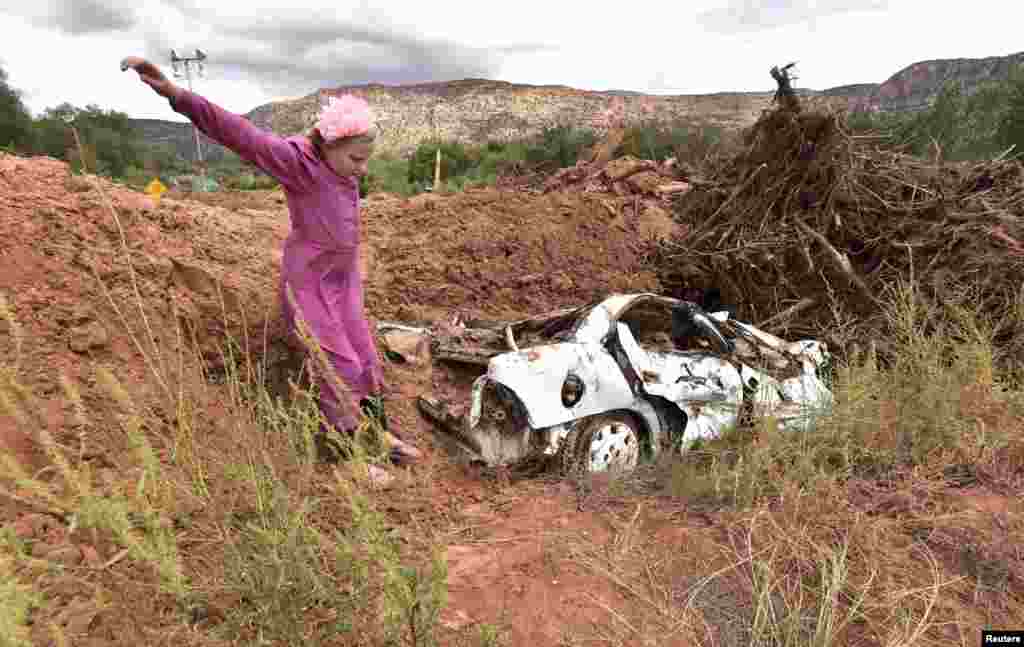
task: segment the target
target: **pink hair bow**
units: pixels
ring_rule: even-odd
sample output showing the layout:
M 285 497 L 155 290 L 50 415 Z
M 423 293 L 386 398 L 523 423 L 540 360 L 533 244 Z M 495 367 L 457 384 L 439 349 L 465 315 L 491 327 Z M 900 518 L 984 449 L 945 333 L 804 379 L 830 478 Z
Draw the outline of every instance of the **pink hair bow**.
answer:
M 341 138 L 365 134 L 370 131 L 373 121 L 373 115 L 366 101 L 353 95 L 344 95 L 339 98 L 330 97 L 327 106 L 323 108 L 318 117 L 315 126 L 325 140 L 329 142 Z

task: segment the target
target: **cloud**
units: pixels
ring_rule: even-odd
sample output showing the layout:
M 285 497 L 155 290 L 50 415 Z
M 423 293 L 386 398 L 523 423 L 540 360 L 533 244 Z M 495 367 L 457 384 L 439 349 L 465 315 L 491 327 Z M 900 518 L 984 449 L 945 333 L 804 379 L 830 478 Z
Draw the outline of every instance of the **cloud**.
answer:
M 481 45 L 444 37 L 445 29 L 433 37 L 428 36 L 416 16 L 408 14 L 409 25 L 397 26 L 388 14 L 361 7 L 342 12 L 333 4 L 296 9 L 268 8 L 230 3 L 213 6 L 203 0 L 167 0 L 142 4 L 137 12 L 129 0 L 27 0 L 2 11 L 22 17 L 32 25 L 76 36 L 124 32 L 142 44 L 142 54 L 162 66 L 167 66 L 171 48 L 184 55 L 198 47 L 208 54 L 207 78 L 235 81 L 248 81 L 275 95 L 306 95 L 321 87 L 370 83 L 399 84 L 497 76 L 506 57 L 556 51 L 556 47 L 534 42 L 508 42 Z
M 888 9 L 888 0 L 730 0 L 725 6 L 705 11 L 698 15 L 697 22 L 710 31 L 722 33 L 752 32 L 805 22 L 840 14 L 859 11 L 875 11 Z
M 529 54 L 550 53 L 559 51 L 561 48 L 555 45 L 536 43 L 522 43 L 498 47 L 494 50 L 501 55 L 514 55 Z
M 137 16 L 131 4 L 122 0 L 65 0 L 27 1 L 14 4 L 6 13 L 24 18 L 34 26 L 42 28 L 55 28 L 64 33 L 75 36 L 121 32 L 131 29 L 136 24 Z
M 184 28 L 179 33 L 188 35 L 188 39 L 176 39 L 163 21 L 153 21 L 150 28 L 144 30 L 145 56 L 165 66 L 171 48 L 180 54 L 191 53 L 197 46 L 209 56 L 206 64 L 209 78 L 252 81 L 275 95 L 309 94 L 318 88 L 369 83 L 400 84 L 477 77 L 493 77 L 500 71 L 503 56 L 552 50 L 550 46 L 534 43 L 515 43 L 484 47 L 467 45 L 450 39 L 424 37 L 408 29 L 401 29 L 376 16 L 336 16 L 332 10 L 287 10 L 251 11 L 241 15 L 231 15 L 224 12 L 203 15 L 191 0 L 165 0 L 164 6 L 173 9 Z

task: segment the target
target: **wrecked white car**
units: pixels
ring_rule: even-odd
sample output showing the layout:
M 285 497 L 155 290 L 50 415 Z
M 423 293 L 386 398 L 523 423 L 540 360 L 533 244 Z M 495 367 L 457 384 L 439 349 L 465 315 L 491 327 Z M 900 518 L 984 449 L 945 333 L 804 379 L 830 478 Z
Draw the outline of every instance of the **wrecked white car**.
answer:
M 663 451 L 686 448 L 696 439 L 713 437 L 725 429 L 757 416 L 773 416 L 783 429 L 803 429 L 832 399 L 827 376 L 829 357 L 825 344 L 810 340 L 791 343 L 729 317 L 727 312 L 707 313 L 695 304 L 652 294 L 613 295 L 596 304 L 507 325 L 501 330 L 481 334 L 501 339 L 514 350 L 487 355 L 487 372 L 474 382 L 469 413 L 448 426 L 477 458 L 492 466 L 514 464 L 531 456 L 560 454 L 563 467 L 588 470 L 633 469 L 641 459 L 653 458 Z M 449 348 L 441 359 L 470 362 L 476 353 Z

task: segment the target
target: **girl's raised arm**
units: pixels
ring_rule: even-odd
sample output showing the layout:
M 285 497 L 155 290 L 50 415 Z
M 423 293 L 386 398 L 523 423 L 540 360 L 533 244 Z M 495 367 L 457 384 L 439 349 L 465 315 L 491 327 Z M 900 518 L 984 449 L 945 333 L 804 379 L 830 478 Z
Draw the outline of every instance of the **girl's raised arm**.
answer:
M 287 188 L 300 191 L 309 186 L 313 179 L 312 161 L 306 157 L 298 145 L 274 134 L 260 129 L 243 117 L 230 112 L 196 94 L 183 89 L 170 82 L 156 66 L 138 57 L 128 57 L 121 62 L 121 70 L 135 69 L 141 80 L 154 89 L 160 95 L 168 99 L 173 110 L 187 117 L 209 138 L 228 148 L 277 179 Z

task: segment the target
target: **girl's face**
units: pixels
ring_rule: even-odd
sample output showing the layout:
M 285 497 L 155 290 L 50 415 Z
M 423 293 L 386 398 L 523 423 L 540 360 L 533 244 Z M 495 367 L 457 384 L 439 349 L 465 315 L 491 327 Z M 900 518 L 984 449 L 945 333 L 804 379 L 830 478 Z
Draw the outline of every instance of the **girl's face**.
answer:
M 347 177 L 351 176 L 362 177 L 368 174 L 368 161 L 373 151 L 373 142 L 349 141 L 347 142 L 340 142 L 333 146 L 326 146 L 323 152 L 327 163 L 339 176 Z

